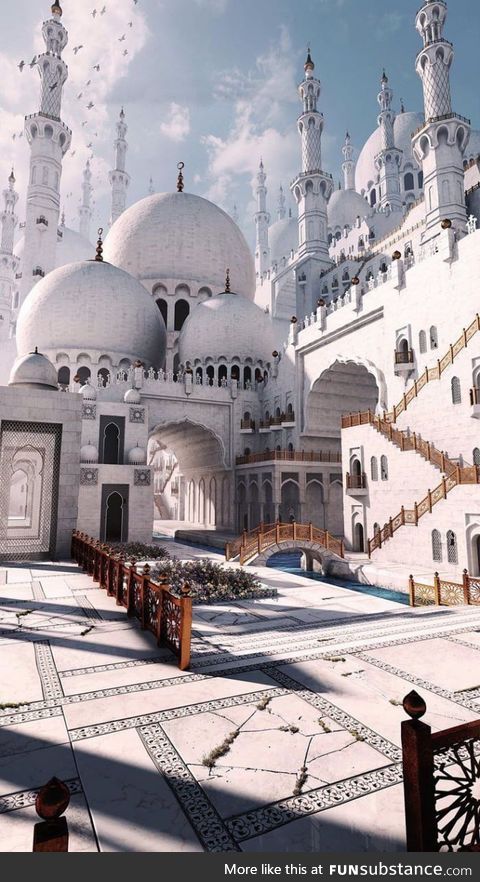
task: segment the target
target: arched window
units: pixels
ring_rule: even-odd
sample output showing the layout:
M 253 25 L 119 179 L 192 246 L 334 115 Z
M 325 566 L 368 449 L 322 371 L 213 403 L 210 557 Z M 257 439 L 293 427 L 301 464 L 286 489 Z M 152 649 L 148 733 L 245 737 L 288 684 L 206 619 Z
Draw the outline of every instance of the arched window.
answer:
M 423 171 L 420 171 L 418 174 L 418 185 L 419 189 L 423 189 L 423 185 L 424 181 Z
M 442 562 L 442 547 L 441 534 L 439 530 L 435 529 L 431 533 L 432 547 L 432 555 L 433 561 Z
M 460 404 L 462 399 L 461 396 L 461 390 L 460 379 L 457 377 L 453 377 L 451 381 L 451 389 L 452 403 L 455 405 Z
M 161 298 L 156 301 L 156 302 L 161 314 L 165 324 L 166 327 L 167 325 L 168 311 L 168 305 L 166 301 Z
M 13 307 L 14 309 L 18 308 L 19 302 L 19 292 L 17 291 L 15 291 L 13 298 Z
M 103 451 L 102 456 L 102 462 L 108 464 L 119 464 L 120 438 L 120 431 L 119 426 L 114 423 L 108 423 L 104 429 L 102 444 Z
M 378 479 L 378 465 L 376 457 L 371 457 L 370 465 L 371 471 L 371 480 L 373 481 L 377 481 Z
M 238 365 L 233 365 L 231 369 L 231 379 L 234 380 L 239 381 L 240 377 L 240 369 Z
M 386 456 L 382 454 L 380 464 L 381 462 L 381 480 L 383 481 L 387 481 L 388 479 L 388 461 Z
M 452 531 L 450 529 L 447 533 L 447 552 L 448 562 L 454 564 L 458 564 L 458 551 L 456 534 Z
M 430 331 L 430 349 L 434 349 L 438 348 L 438 334 L 437 329 L 435 326 L 431 326 Z
M 228 377 L 227 369 L 226 365 L 223 364 L 219 366 L 218 375 L 218 384 L 219 386 L 226 385 Z
M 174 327 L 175 331 L 179 331 L 182 329 L 183 325 L 189 314 L 190 307 L 187 301 L 180 299 L 175 303 L 174 322 Z
M 404 179 L 404 187 L 405 191 L 407 191 L 414 190 L 415 186 L 414 185 L 414 178 L 413 173 L 409 172 L 405 174 Z
M 174 379 L 176 380 L 177 375 L 180 365 L 180 357 L 178 353 L 176 353 L 173 360 L 173 365 Z
M 206 368 L 206 372 L 208 385 L 213 386 L 214 380 L 214 368 L 211 364 Z
M 424 353 L 427 351 L 427 347 L 426 334 L 423 330 L 419 332 L 419 351 L 420 353 Z
M 97 373 L 98 382 L 104 387 L 108 386 L 110 379 L 110 372 L 105 368 L 100 368 Z
M 65 387 L 69 386 L 70 382 L 70 370 L 68 366 L 62 366 L 58 371 L 58 383 Z
M 373 188 L 370 193 L 370 206 L 372 207 L 376 205 L 377 199 L 377 195 L 376 190 L 377 189 Z
M 477 466 L 480 466 L 480 449 L 476 447 L 473 451 L 473 464 Z
M 76 373 L 76 376 L 80 385 L 84 385 L 91 377 L 91 372 L 88 367 L 84 365 L 79 368 Z
M 251 368 L 248 365 L 244 367 L 243 375 L 244 388 L 249 388 L 251 384 L 252 380 L 252 373 Z

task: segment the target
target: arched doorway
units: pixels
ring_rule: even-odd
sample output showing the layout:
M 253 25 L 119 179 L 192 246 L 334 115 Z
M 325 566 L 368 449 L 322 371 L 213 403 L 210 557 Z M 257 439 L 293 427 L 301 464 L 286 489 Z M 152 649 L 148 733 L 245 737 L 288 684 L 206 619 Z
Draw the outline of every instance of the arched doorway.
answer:
M 122 541 L 123 509 L 124 503 L 121 494 L 115 491 L 107 496 L 105 519 L 105 539 L 108 541 Z
M 91 370 L 86 366 L 84 365 L 77 369 L 76 376 L 77 382 L 81 385 L 83 385 L 90 379 L 91 375 Z
M 321 483 L 317 480 L 312 480 L 307 484 L 306 493 L 306 515 L 305 520 L 312 523 L 321 529 L 325 529 L 325 507 L 323 487 Z
M 478 534 L 474 537 L 473 544 L 474 548 L 473 561 L 475 569 L 473 575 L 480 576 L 480 534 Z
M 354 532 L 353 536 L 354 542 L 354 550 L 358 552 L 365 552 L 364 531 L 364 526 L 360 523 L 356 523 L 354 527 Z
M 102 442 L 102 462 L 108 464 L 119 464 L 120 440 L 120 431 L 119 426 L 114 423 L 108 423 L 105 427 Z
M 340 443 L 342 418 L 344 414 L 369 410 L 375 411 L 380 400 L 381 405 L 384 391 L 379 389 L 379 372 L 353 361 L 341 362 L 337 361 L 314 382 L 306 400 L 306 436 L 311 432 L 316 444 L 321 444 L 322 432 L 325 432 L 325 441 L 330 441 L 336 437 Z
M 296 521 L 300 521 L 300 511 L 299 488 L 298 484 L 292 480 L 288 480 L 282 484 L 281 493 L 281 499 L 280 520 L 285 523 Z

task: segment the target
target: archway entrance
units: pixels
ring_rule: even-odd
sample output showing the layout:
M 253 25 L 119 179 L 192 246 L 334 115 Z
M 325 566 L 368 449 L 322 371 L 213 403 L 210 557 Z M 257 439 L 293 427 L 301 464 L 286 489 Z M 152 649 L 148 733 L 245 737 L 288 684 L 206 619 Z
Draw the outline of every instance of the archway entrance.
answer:
M 108 541 L 122 541 L 122 535 L 123 513 L 124 503 L 122 495 L 116 491 L 108 495 L 106 503 L 105 526 L 105 539 Z
M 341 419 L 344 414 L 371 409 L 374 413 L 378 402 L 380 391 L 375 375 L 365 366 L 354 362 L 335 362 L 330 368 L 323 372 L 313 385 L 306 401 L 306 424 L 305 435 L 311 433 L 317 445 L 322 436 L 327 440 L 336 439 L 341 440 Z
M 365 552 L 364 533 L 364 529 L 362 524 L 357 523 L 354 528 L 354 550 L 358 552 Z
M 477 534 L 473 540 L 473 549 L 472 560 L 475 572 L 471 575 L 480 576 L 480 534 Z

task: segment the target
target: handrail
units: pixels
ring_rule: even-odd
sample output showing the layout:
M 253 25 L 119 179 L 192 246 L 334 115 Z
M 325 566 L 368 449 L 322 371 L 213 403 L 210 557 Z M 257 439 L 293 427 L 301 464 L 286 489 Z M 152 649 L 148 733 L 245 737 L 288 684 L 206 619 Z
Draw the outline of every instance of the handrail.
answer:
M 150 567 L 146 563 L 141 574 L 137 572 L 135 559 L 126 564 L 124 557 L 108 546 L 82 532 L 74 530 L 72 534 L 71 551 L 71 558 L 98 583 L 100 588 L 106 589 L 107 595 L 115 597 L 117 605 L 126 606 L 128 616 L 134 616 L 140 620 L 142 630 L 150 630 L 157 639 L 157 645 L 168 647 L 179 659 L 178 665 L 181 670 L 188 669 L 190 662 L 191 628 L 192 620 L 192 602 L 187 584 L 183 586 L 180 598 L 173 594 L 168 584 L 154 582 L 150 577 Z
M 458 583 L 452 580 L 441 580 L 438 571 L 434 573 L 432 585 L 427 585 L 416 582 L 413 576 L 409 575 L 409 600 L 411 606 L 440 605 L 449 606 L 461 604 L 480 605 L 480 578 L 471 576 L 465 568 L 462 575 L 462 583 Z
M 240 465 L 276 461 L 309 462 L 341 463 L 341 453 L 330 451 L 305 451 L 274 450 L 248 454 L 236 457 L 236 465 Z
M 474 320 L 466 329 L 464 328 L 462 334 L 455 343 L 450 345 L 444 357 L 437 360 L 437 366 L 433 368 L 426 367 L 424 372 L 403 396 L 400 402 L 394 406 L 392 411 L 384 413 L 384 419 L 389 422 L 395 423 L 400 415 L 404 412 L 425 386 L 433 380 L 440 379 L 445 370 L 450 366 L 461 352 L 465 349 L 472 338 L 480 329 L 480 316 L 477 312 Z M 356 414 L 347 414 L 342 417 L 342 428 L 348 428 L 354 425 L 360 425 L 360 422 L 347 422 L 354 417 L 364 416 L 367 412 L 363 412 Z
M 303 540 L 317 543 L 338 556 L 344 557 L 344 541 L 335 537 L 327 531 L 319 529 L 312 524 L 298 524 L 294 522 L 286 524 L 278 521 L 274 524 L 261 524 L 250 532 L 244 531 L 242 535 L 231 542 L 226 543 L 225 550 L 225 555 L 227 562 L 238 556 L 241 565 L 260 554 L 264 550 L 281 542 Z

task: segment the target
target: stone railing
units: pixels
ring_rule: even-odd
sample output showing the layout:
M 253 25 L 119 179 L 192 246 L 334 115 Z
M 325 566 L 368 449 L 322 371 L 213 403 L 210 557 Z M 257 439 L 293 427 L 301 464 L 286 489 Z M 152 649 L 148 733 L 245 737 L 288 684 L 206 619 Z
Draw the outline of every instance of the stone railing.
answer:
M 268 450 L 262 452 L 243 455 L 236 458 L 236 465 L 240 465 L 262 463 L 276 461 L 289 462 L 314 463 L 336 463 L 341 464 L 341 454 L 336 452 L 328 451 L 312 451 Z
M 305 525 L 294 522 L 288 524 L 277 522 L 275 524 L 261 525 L 248 533 L 245 530 L 239 538 L 225 545 L 225 555 L 227 562 L 238 556 L 241 565 L 253 559 L 263 551 L 272 546 L 291 541 L 295 542 L 300 541 L 312 542 L 343 558 L 344 554 L 344 547 L 343 540 L 336 538 L 326 531 L 316 527 L 311 523 Z

